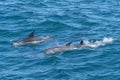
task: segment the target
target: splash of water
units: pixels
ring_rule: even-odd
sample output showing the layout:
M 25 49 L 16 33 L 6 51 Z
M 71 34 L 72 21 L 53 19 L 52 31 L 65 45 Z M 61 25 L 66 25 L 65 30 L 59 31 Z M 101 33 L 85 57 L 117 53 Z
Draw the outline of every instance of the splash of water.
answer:
M 115 40 L 113 38 L 109 38 L 105 37 L 101 40 L 100 40 L 93 42 L 87 41 L 89 40 L 83 41 L 85 42 L 85 46 L 93 48 L 96 48 L 100 46 L 103 46 L 109 43 L 111 43 Z

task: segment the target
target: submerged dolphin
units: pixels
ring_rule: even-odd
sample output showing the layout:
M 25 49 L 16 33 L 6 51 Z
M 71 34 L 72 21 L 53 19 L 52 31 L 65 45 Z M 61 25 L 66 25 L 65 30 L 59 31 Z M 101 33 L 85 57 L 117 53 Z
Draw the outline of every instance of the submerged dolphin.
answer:
M 84 46 L 85 46 L 85 44 L 83 40 L 81 41 L 80 42 L 77 46 L 76 44 L 76 48 L 80 48 Z
M 46 54 L 53 54 L 59 52 L 67 51 L 72 49 L 71 46 L 72 42 L 71 42 L 67 43 L 67 44 L 63 46 L 59 46 L 47 49 L 43 52 Z
M 34 36 L 35 31 L 33 31 L 33 33 L 32 31 L 28 37 L 21 40 L 17 42 L 15 42 L 12 44 L 16 46 L 26 44 L 32 43 L 36 44 L 34 43 L 38 43 L 46 41 L 50 39 L 50 37 L 39 37 L 41 36 L 38 37 Z

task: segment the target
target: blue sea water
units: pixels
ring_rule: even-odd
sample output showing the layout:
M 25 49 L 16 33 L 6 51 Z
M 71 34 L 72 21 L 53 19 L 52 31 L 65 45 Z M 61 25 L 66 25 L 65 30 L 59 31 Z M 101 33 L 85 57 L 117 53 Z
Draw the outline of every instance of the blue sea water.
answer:
M 0 80 L 120 80 L 120 24 L 120 7 L 119 0 L 0 0 Z M 95 45 L 96 47 L 85 48 L 78 50 L 69 51 L 58 53 L 54 55 L 47 55 L 43 54 L 43 50 L 48 49 L 46 48 L 54 47 L 58 44 L 64 45 L 66 43 L 71 41 L 74 42 L 78 42 L 83 39 L 88 40 L 92 40 L 97 42 L 100 44 Z M 27 45 L 21 46 L 16 47 L 12 45 L 12 42 L 18 40 L 27 36 L 32 30 L 36 30 L 36 36 L 49 36 L 53 38 L 52 40 L 43 43 L 31 45 Z M 101 43 L 104 38 L 106 38 L 106 43 L 111 38 L 113 39 L 110 43 L 102 45 Z

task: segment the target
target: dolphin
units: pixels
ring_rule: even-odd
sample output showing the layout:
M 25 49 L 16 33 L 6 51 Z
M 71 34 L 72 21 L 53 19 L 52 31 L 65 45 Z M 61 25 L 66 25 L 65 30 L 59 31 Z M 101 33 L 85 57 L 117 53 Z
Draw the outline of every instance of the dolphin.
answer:
M 16 46 L 21 45 L 27 44 L 34 43 L 32 44 L 43 42 L 48 40 L 52 38 L 48 37 L 46 37 L 38 36 L 39 37 L 34 36 L 35 31 L 32 31 L 29 35 L 28 37 L 18 41 L 19 42 L 15 42 L 12 44 Z
M 52 54 L 65 51 L 72 50 L 71 46 L 72 42 L 71 42 L 67 43 L 67 44 L 63 46 L 59 46 L 51 48 L 49 48 L 45 50 L 44 51 L 45 54 Z
M 85 44 L 83 40 L 82 39 L 78 45 L 76 45 L 76 48 L 80 48 L 84 46 L 85 46 Z

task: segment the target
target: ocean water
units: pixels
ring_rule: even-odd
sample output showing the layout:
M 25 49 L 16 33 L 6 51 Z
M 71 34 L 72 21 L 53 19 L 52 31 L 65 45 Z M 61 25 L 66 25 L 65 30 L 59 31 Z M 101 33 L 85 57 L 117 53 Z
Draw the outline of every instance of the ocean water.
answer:
M 120 80 L 120 7 L 119 0 L 0 0 L 0 80 Z M 83 48 L 76 50 L 68 51 L 57 53 L 53 55 L 45 55 L 43 52 L 45 49 L 57 46 L 58 44 L 63 45 L 69 42 L 78 43 L 82 40 L 85 40 L 89 47 Z M 12 45 L 12 42 L 16 41 L 25 37 L 34 30 L 36 31 L 35 36 L 49 36 L 53 38 L 52 40 L 37 44 L 29 45 L 31 44 L 16 47 Z

